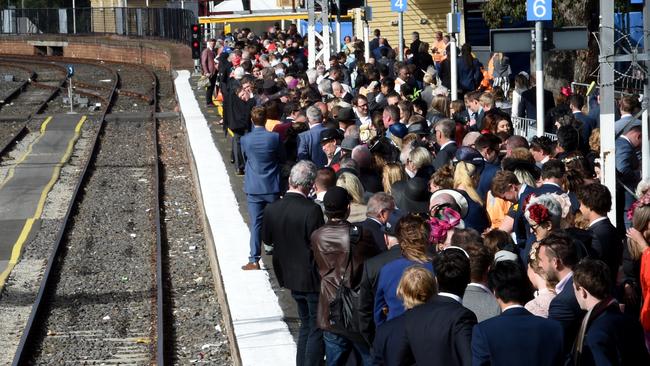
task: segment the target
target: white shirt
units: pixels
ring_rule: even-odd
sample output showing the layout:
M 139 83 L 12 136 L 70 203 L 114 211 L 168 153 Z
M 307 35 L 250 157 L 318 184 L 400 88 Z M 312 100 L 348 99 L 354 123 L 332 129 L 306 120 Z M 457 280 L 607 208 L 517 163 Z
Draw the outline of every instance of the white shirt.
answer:
M 451 144 L 453 144 L 457 143 L 453 140 L 451 140 L 447 142 L 440 147 L 440 150 L 442 150 L 447 146 Z
M 523 196 L 524 191 L 527 186 L 527 185 L 522 183 L 518 192 L 518 198 L 521 198 L 522 194 Z
M 538 163 L 543 164 L 549 161 L 550 160 L 550 156 L 547 156 Z
M 572 270 L 571 272 L 560 281 L 559 282 L 555 287 L 556 293 L 559 294 L 563 291 L 564 288 L 568 281 L 572 278 L 573 274 Z
M 470 283 L 469 282 L 468 286 L 473 286 L 477 287 L 481 289 L 487 293 L 490 293 L 488 294 L 493 295 L 492 291 L 490 291 L 488 287 L 482 284 L 478 283 L 472 283 L 474 282 Z
M 440 296 L 444 296 L 452 299 L 462 304 L 462 298 L 454 294 L 446 292 L 439 292 L 438 295 Z
M 592 221 L 589 225 L 589 227 L 591 227 L 597 223 L 608 219 L 607 217 L 601 217 L 599 218 L 598 218 Z
M 302 192 L 298 190 L 294 190 L 290 189 L 286 191 L 288 192 L 286 193 L 293 193 L 298 194 L 306 198 L 307 198 L 305 194 Z
M 524 306 L 520 305 L 511 305 L 509 306 L 508 306 L 502 310 L 502 313 L 510 309 L 517 308 L 524 308 Z

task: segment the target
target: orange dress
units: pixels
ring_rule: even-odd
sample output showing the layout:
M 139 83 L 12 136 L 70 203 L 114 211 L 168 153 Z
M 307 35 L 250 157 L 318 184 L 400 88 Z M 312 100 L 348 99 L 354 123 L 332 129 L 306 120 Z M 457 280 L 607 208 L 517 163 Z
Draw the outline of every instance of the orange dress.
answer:
M 640 279 L 641 291 L 642 289 L 643 304 L 640 315 L 640 320 L 644 330 L 647 332 L 650 332 L 650 248 L 646 248 L 642 254 L 641 258 Z

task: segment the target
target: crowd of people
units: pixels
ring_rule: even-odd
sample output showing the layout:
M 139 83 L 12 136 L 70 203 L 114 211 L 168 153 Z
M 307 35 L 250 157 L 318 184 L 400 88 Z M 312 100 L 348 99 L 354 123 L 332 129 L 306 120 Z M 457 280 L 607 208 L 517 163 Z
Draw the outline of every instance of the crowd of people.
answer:
M 342 51 L 314 69 L 307 69 L 307 52 L 314 52 L 293 25 L 285 31 L 276 26 L 258 35 L 246 28 L 207 42 L 201 61 L 204 75 L 210 82 L 205 95 L 211 109 L 213 97 L 223 101 L 223 129 L 232 142 L 231 162 L 243 177 L 251 228 L 250 255 L 242 270 L 258 270 L 263 248 L 272 256 L 272 266 L 281 287 L 290 290 L 300 317 L 296 365 L 414 365 L 649 365 L 650 337 L 650 183 L 640 177 L 641 123 L 635 116 L 640 108 L 638 97 L 626 96 L 617 101 L 621 116 L 616 122 L 616 193 L 600 184 L 598 96 L 588 99 L 568 88 L 548 92 L 546 130 L 558 136 L 527 139 L 514 133 L 512 117 L 536 117 L 533 81 L 526 72 L 512 75 L 507 56 L 496 53 L 485 68 L 472 54 L 470 45 L 461 46 L 460 55 L 451 55 L 444 34 L 437 32 L 431 46 L 415 33 L 402 62 L 378 29 L 370 45 L 370 59 L 364 59 L 364 43 L 347 36 Z M 458 57 L 460 95 L 449 95 L 449 57 Z M 617 215 L 616 224 L 607 217 L 612 209 Z

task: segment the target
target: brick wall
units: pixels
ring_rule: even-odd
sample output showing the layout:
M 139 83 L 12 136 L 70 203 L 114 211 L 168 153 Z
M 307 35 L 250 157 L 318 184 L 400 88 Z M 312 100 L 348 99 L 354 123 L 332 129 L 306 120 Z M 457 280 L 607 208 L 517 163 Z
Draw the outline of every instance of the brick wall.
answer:
M 128 63 L 144 64 L 167 70 L 172 69 L 172 51 L 167 47 L 161 47 L 161 42 L 152 43 L 144 40 L 119 40 L 108 38 L 91 38 L 85 37 L 71 38 L 63 39 L 68 45 L 62 48 L 64 57 L 92 59 Z M 23 37 L 16 37 L 0 38 L 0 54 L 35 55 L 35 48 L 29 41 L 62 41 L 62 39 L 48 39 L 43 37 L 35 38 L 25 36 Z

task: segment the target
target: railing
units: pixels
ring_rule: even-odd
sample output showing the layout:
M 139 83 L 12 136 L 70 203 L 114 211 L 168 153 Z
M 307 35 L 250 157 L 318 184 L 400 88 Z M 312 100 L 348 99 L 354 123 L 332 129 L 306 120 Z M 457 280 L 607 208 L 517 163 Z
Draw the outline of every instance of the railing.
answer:
M 514 134 L 522 136 L 529 140 L 533 137 L 537 135 L 537 131 L 536 120 L 520 117 L 512 117 L 511 119 L 513 124 Z M 553 141 L 557 141 L 557 135 L 550 133 L 544 133 L 544 136 L 548 137 Z
M 4 9 L 0 11 L 0 34 L 75 34 L 79 35 L 100 34 L 113 34 L 129 36 L 152 37 L 168 39 L 183 42 L 190 42 L 190 25 L 196 21 L 193 13 L 189 10 L 170 8 L 68 8 L 28 8 L 26 9 Z

